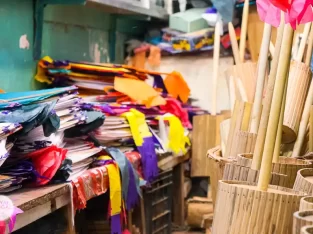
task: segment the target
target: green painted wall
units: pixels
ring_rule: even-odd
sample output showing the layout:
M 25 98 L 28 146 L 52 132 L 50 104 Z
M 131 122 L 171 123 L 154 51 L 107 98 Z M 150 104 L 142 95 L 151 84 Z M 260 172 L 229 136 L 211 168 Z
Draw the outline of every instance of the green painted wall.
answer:
M 9 91 L 18 91 L 35 88 L 34 82 L 31 78 L 34 73 L 36 64 L 33 60 L 33 53 L 32 49 L 33 45 L 33 6 L 32 1 L 26 0 L 2 0 L 0 3 L 0 66 L 0 88 Z M 30 45 L 30 49 L 21 49 L 19 46 L 19 41 L 21 36 L 26 34 Z
M 43 38 L 42 55 L 49 55 L 55 59 L 66 59 L 79 61 L 110 62 L 109 56 L 108 45 L 109 38 L 110 22 L 111 16 L 95 9 L 87 8 L 83 6 L 58 6 L 50 5 L 46 7 L 44 17 L 44 27 Z
M 78 5 L 50 5 L 45 8 L 44 15 L 44 23 L 42 43 L 42 55 L 48 55 L 55 59 L 65 60 L 101 62 L 111 62 L 110 54 L 115 53 L 115 62 L 122 62 L 124 57 L 124 51 L 123 46 L 125 41 L 133 36 L 137 36 L 144 33 L 147 22 L 143 20 L 138 20 L 121 16 L 110 15 L 97 9 L 93 9 Z M 20 91 L 34 89 L 39 87 L 33 78 L 36 70 L 36 63 L 33 59 L 34 27 L 34 2 L 30 0 L 0 0 L 0 88 L 9 91 Z M 19 42 L 22 35 L 26 35 L 29 48 L 21 49 Z

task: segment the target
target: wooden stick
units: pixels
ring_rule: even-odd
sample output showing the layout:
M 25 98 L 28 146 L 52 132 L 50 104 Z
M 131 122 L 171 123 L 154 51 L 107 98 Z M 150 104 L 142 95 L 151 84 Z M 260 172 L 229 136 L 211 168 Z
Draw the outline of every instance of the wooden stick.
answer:
M 309 66 L 310 66 L 312 57 L 313 40 L 313 28 L 311 25 L 311 28 L 309 38 L 308 44 L 306 57 L 305 62 L 306 65 Z
M 260 51 L 259 60 L 258 66 L 257 77 L 256 91 L 253 105 L 250 132 L 253 133 L 257 134 L 257 133 L 259 126 L 261 114 L 261 108 L 262 104 L 263 92 L 265 78 L 269 47 L 271 36 L 271 30 L 272 26 L 269 24 L 265 23 L 264 26 L 263 34 L 262 43 Z
M 229 83 L 230 97 L 230 107 L 232 114 L 233 112 L 236 98 L 235 91 L 235 89 L 234 79 L 235 79 L 232 75 L 229 79 Z
M 261 119 L 260 124 L 258 131 L 253 157 L 251 168 L 254 170 L 258 170 L 260 169 L 263 152 L 263 150 L 265 139 L 266 132 L 268 124 L 270 110 L 275 82 L 278 64 L 282 41 L 284 30 L 284 23 L 282 19 L 282 22 L 279 27 L 278 30 L 276 40 L 275 51 L 274 56 L 272 62 L 271 70 L 269 76 L 266 93 L 264 100 Z
M 229 21 L 228 26 L 229 33 L 232 49 L 235 62 L 235 63 L 237 66 L 240 62 L 240 58 L 238 45 L 236 35 L 235 30 L 231 21 L 230 23 Z
M 245 0 L 244 3 L 243 12 L 241 28 L 240 43 L 239 50 L 240 60 L 243 64 L 244 60 L 245 51 L 246 43 L 247 27 L 248 23 L 249 7 L 249 0 Z
M 284 33 L 283 38 L 277 73 L 272 102 L 270 112 L 269 120 L 266 135 L 264 148 L 261 167 L 259 177 L 258 185 L 258 189 L 263 191 L 267 191 L 267 190 L 271 175 L 272 164 L 275 142 L 279 120 L 282 101 L 290 64 L 291 49 L 293 37 L 294 32 L 290 25 L 285 25 Z
M 285 108 L 286 100 L 287 90 L 288 82 L 287 80 L 285 87 L 284 93 L 283 100 L 280 112 L 280 117 L 279 122 L 276 139 L 275 144 L 273 159 L 273 163 L 277 163 L 279 159 L 280 154 L 280 150 L 282 135 L 282 131 Z
M 242 101 L 247 102 L 248 102 L 248 98 L 246 92 L 246 91 L 243 84 L 241 79 L 239 78 L 235 78 L 236 84 L 239 90 L 239 91 Z
M 214 45 L 213 64 L 213 69 L 212 96 L 212 113 L 210 113 L 214 116 L 216 115 L 217 109 L 216 104 L 217 106 L 217 81 L 219 73 L 219 65 L 220 47 L 220 22 L 219 20 L 216 24 L 215 28 L 214 39 Z
M 309 152 L 313 152 L 313 106 L 311 106 L 310 111 L 310 122 L 309 137 Z
M 222 153 L 222 155 L 224 155 L 226 151 L 226 145 L 227 141 L 230 128 L 231 120 L 232 119 L 227 119 L 222 122 L 221 121 L 220 128 L 221 145 Z
M 302 60 L 306 44 L 310 30 L 311 26 L 311 23 L 306 23 L 304 29 L 303 35 L 301 41 L 297 55 L 295 60 L 299 62 L 302 62 Z
M 229 131 L 226 145 L 225 154 L 223 154 L 223 157 L 229 157 L 230 155 L 233 139 L 235 135 L 235 130 L 238 116 L 240 112 L 240 105 L 241 107 L 240 101 L 236 100 L 234 105 L 234 109 L 232 113 L 230 127 Z
M 300 123 L 299 128 L 297 139 L 294 146 L 292 154 L 292 157 L 296 157 L 300 155 L 300 153 L 305 137 L 308 123 L 309 119 L 311 105 L 313 104 L 313 82 L 311 82 L 309 90 L 305 104 L 301 119 Z
M 293 44 L 292 49 L 292 59 L 295 59 L 298 53 L 299 48 L 300 44 L 300 34 L 298 33 L 296 33 Z
M 270 44 L 269 50 L 272 57 L 274 57 L 275 51 L 275 47 L 273 43 L 271 41 Z

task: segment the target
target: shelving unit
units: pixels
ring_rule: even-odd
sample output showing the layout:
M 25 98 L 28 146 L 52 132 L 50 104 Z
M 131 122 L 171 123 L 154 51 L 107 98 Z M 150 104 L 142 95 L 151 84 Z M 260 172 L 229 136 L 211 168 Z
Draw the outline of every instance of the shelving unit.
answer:
M 137 14 L 144 15 L 152 17 L 163 20 L 167 20 L 168 19 L 168 15 L 165 9 L 159 6 L 151 4 L 149 8 L 146 8 L 142 3 L 142 2 L 137 1 L 133 1 L 113 0 L 115 1 L 109 0 L 87 0 L 86 2 L 86 6 L 95 7 L 99 8 L 97 9 L 102 9 L 107 12 L 119 14 Z

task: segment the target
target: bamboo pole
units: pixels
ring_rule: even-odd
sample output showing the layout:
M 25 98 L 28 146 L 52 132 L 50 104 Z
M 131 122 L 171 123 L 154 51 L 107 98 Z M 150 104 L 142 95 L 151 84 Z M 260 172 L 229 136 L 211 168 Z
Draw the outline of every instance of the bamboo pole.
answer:
M 243 64 L 244 60 L 245 51 L 246 43 L 247 27 L 248 23 L 249 7 L 249 0 L 245 0 L 244 3 L 243 12 L 241 28 L 240 42 L 239 49 L 240 60 Z
M 279 122 L 276 139 L 275 144 L 273 159 L 273 163 L 277 163 L 279 159 L 280 154 L 280 150 L 282 135 L 283 122 L 285 109 L 286 99 L 287 91 L 288 81 L 287 81 L 285 86 L 284 97 L 283 95 L 283 100 L 280 112 L 280 117 Z
M 258 65 L 257 78 L 256 91 L 253 105 L 251 123 L 250 132 L 253 133 L 257 134 L 260 121 L 261 111 L 263 93 L 264 85 L 266 70 L 268 55 L 269 46 L 271 37 L 271 30 L 272 26 L 269 24 L 265 23 L 264 26 L 262 41 L 260 52 Z
M 276 138 L 281 106 L 285 87 L 288 75 L 289 67 L 290 63 L 291 49 L 293 37 L 294 32 L 290 25 L 285 25 L 284 33 L 282 43 L 281 51 L 279 59 L 278 67 L 272 102 L 270 110 L 269 120 L 266 135 L 264 148 L 260 173 L 258 184 L 258 189 L 263 191 L 267 191 L 268 185 L 270 180 L 275 141 Z
M 217 100 L 217 81 L 219 73 L 219 65 L 220 47 L 220 21 L 218 21 L 215 26 L 214 41 L 214 45 L 213 64 L 213 76 L 212 95 L 212 115 L 215 116 L 217 111 L 217 106 L 216 108 L 217 103 L 216 98 Z
M 307 50 L 306 56 L 305 63 L 307 66 L 310 66 L 312 57 L 313 40 L 313 28 L 311 24 L 311 28 L 309 38 Z
M 251 168 L 255 170 L 259 170 L 260 169 L 263 150 L 265 139 L 266 132 L 268 123 L 270 110 L 274 87 L 278 64 L 281 47 L 284 30 L 284 25 L 283 20 L 282 22 L 278 29 L 276 40 L 275 51 L 269 76 L 266 93 L 264 100 L 261 119 L 260 124 L 258 131 L 256 143 L 255 148 L 253 155 L 253 159 Z
M 238 45 L 236 35 L 235 30 L 233 26 L 232 22 L 229 22 L 228 27 L 229 33 L 231 44 L 232 49 L 235 62 L 235 63 L 237 66 L 240 62 L 240 58 Z

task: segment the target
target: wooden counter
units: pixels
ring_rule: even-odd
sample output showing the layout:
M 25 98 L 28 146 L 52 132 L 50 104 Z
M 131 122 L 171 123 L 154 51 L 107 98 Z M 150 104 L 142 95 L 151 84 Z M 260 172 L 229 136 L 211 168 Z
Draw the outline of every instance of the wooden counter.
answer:
M 68 229 L 67 233 L 75 233 L 72 224 L 72 211 L 70 207 L 71 199 L 69 185 L 67 184 L 61 184 L 57 185 L 46 186 L 41 188 L 36 188 L 22 189 L 15 192 L 8 196 L 13 202 L 15 206 L 21 209 L 24 213 L 17 215 L 16 223 L 14 230 L 15 231 L 45 216 L 61 208 L 65 216 L 68 221 Z

